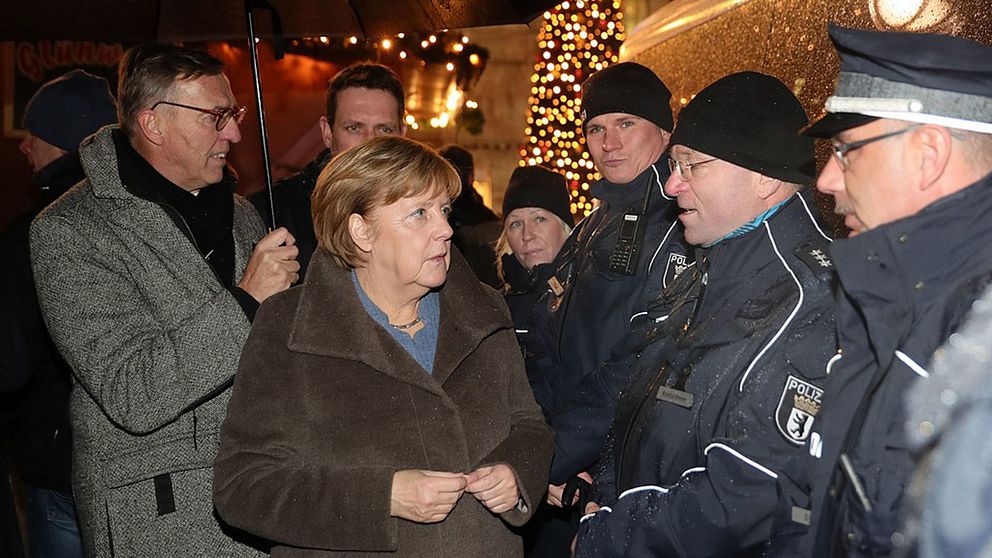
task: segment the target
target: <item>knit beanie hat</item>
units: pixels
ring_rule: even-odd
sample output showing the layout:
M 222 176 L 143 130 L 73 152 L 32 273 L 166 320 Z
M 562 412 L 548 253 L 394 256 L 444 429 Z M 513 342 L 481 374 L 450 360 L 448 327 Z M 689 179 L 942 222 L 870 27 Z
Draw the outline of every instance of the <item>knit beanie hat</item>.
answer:
M 815 179 L 814 139 L 797 134 L 808 122 L 808 116 L 795 95 L 777 78 L 754 72 L 740 72 L 722 78 L 703 89 L 680 113 L 678 123 L 671 137 L 670 145 L 682 145 L 766 176 L 797 184 L 809 184 Z
M 536 207 L 544 209 L 556 215 L 571 227 L 575 223 L 569 209 L 570 205 L 566 179 L 563 175 L 543 166 L 516 167 L 512 174 L 503 199 L 502 212 L 504 220 L 516 208 Z
M 673 118 L 670 105 L 671 92 L 652 70 L 635 62 L 624 62 L 609 66 L 588 78 L 582 85 L 582 109 L 581 117 L 584 129 L 590 120 L 599 115 L 611 113 L 626 113 L 645 118 L 670 133 L 673 127 Z
M 65 151 L 75 151 L 82 140 L 103 126 L 117 122 L 117 106 L 106 79 L 93 75 L 82 70 L 74 70 L 43 85 L 33 96 L 26 107 L 22 127 L 44 141 Z

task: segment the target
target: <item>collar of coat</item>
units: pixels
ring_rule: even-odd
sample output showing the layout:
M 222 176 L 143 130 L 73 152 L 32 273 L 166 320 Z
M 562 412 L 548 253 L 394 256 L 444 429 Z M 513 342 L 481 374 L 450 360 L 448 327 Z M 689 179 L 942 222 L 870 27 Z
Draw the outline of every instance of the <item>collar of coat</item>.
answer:
M 465 358 L 475 350 L 484 339 L 501 330 L 513 327 L 503 299 L 496 291 L 481 284 L 461 255 L 452 246 L 451 263 L 446 282 L 440 290 L 440 323 L 437 348 L 432 378 L 436 381 L 425 384 L 424 371 L 413 359 L 363 308 L 350 278 L 350 271 L 340 268 L 328 253 L 319 248 L 314 254 L 297 303 L 288 342 L 289 351 L 357 361 L 404 381 L 441 393 L 440 387 Z
M 78 151 L 71 151 L 61 156 L 33 174 L 33 179 L 36 185 L 42 193 L 42 200 L 45 206 L 53 201 L 74 185 L 85 178 Z
M 710 323 L 711 331 L 705 331 L 709 343 L 720 344 L 736 342 L 740 335 L 740 331 L 725 326 L 726 316 L 737 316 L 744 306 L 752 307 L 760 301 L 773 301 L 776 311 L 783 307 L 792 308 L 799 293 L 794 281 L 800 281 L 806 293 L 803 307 L 816 309 L 823 300 L 832 302 L 830 289 L 802 262 L 798 254 L 799 247 L 820 246 L 827 251 L 829 243 L 819 232 L 809 192 L 797 192 L 770 218 L 757 228 L 739 236 L 727 239 L 709 248 L 696 247 L 695 256 L 696 265 L 677 280 L 685 282 L 695 281 L 702 284 L 690 292 L 697 297 L 695 315 L 715 317 Z M 699 336 L 698 332 L 695 337 L 684 337 L 683 342 L 692 344 Z M 683 284 L 673 287 L 675 293 L 685 289 Z M 706 328 L 706 324 L 697 324 L 695 329 Z
M 992 212 L 992 174 L 963 190 L 937 201 L 914 215 L 873 229 L 851 238 L 835 242 L 831 250 L 841 286 L 860 311 L 878 318 L 896 334 L 900 323 L 908 326 L 929 303 L 944 296 L 967 280 L 989 271 L 992 266 L 992 221 L 988 217 Z
M 633 209 L 639 213 L 643 206 L 644 197 L 649 185 L 652 189 L 648 210 L 649 215 L 664 212 L 667 205 L 674 205 L 671 198 L 664 194 L 663 188 L 669 177 L 671 172 L 668 165 L 669 152 L 665 151 L 658 160 L 626 184 L 616 184 L 603 179 L 592 184 L 589 192 L 596 198 L 600 199 L 605 205 L 623 209 Z
M 132 193 L 123 184 L 113 135 L 120 126 L 113 125 L 104 127 L 81 143 L 79 157 L 93 195 L 107 209 L 101 216 L 124 230 L 128 230 L 152 249 L 160 253 L 163 260 L 183 269 L 185 274 L 195 278 L 197 283 L 206 286 L 215 293 L 225 289 L 220 278 L 197 250 L 186 226 L 161 203 Z M 245 200 L 236 200 L 233 208 L 234 271 L 233 284 L 239 281 L 252 253 L 254 244 L 260 238 L 257 214 L 247 208 Z

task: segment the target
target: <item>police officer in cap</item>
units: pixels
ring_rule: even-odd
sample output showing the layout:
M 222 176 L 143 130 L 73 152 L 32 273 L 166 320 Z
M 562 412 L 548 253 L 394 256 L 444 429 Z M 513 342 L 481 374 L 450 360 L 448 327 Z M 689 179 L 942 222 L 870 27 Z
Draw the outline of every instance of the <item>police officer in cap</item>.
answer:
M 821 192 L 844 195 L 854 215 L 866 230 L 855 237 L 836 242 L 831 251 L 839 280 L 837 316 L 840 350 L 834 360 L 824 395 L 824 408 L 811 433 L 808 463 L 779 478 L 782 496 L 772 549 L 778 556 L 882 556 L 894 552 L 905 540 L 899 524 L 907 505 L 906 489 L 913 465 L 905 430 L 904 392 L 927 377 L 934 351 L 956 331 L 992 276 L 992 114 L 992 48 L 951 36 L 851 30 L 831 25 L 829 32 L 842 62 L 834 95 L 826 101 L 827 115 L 804 131 L 807 136 L 830 138 L 834 152 L 816 183 Z
M 826 253 L 830 243 L 814 215 L 815 208 L 803 186 L 813 183 L 815 170 L 813 140 L 795 135 L 809 120 L 799 101 L 780 80 L 751 71 L 726 76 L 702 90 L 683 110 L 672 136 L 671 161 L 673 171 L 665 192 L 677 198 L 686 241 L 696 246 L 695 265 L 683 273 L 650 315 L 657 326 L 635 366 L 635 378 L 623 393 L 595 482 L 601 508 L 594 504 L 579 530 L 576 557 L 667 556 L 753 556 L 761 552 L 770 532 L 777 500 L 775 476 L 786 460 L 802 453 L 818 416 L 826 367 L 835 350 L 831 267 Z
M 584 81 L 582 95 L 582 125 L 587 148 L 603 179 L 591 185 L 590 194 L 599 200 L 599 207 L 575 228 L 553 263 L 554 273 L 546 283 L 547 289 L 534 318 L 534 328 L 542 343 L 532 345 L 538 360 L 546 364 L 534 374 L 546 378 L 552 400 L 542 402 L 556 436 L 556 451 L 549 490 L 549 502 L 560 505 L 564 484 L 594 463 L 612 417 L 609 400 L 605 403 L 607 411 L 598 415 L 568 414 L 566 418 L 558 417 L 583 378 L 596 371 L 626 335 L 633 315 L 638 313 L 685 264 L 687 257 L 677 227 L 674 202 L 662 191 L 669 174 L 666 152 L 673 124 L 669 90 L 650 68 L 626 61 L 603 69 Z M 607 400 L 615 399 L 615 394 L 607 394 Z

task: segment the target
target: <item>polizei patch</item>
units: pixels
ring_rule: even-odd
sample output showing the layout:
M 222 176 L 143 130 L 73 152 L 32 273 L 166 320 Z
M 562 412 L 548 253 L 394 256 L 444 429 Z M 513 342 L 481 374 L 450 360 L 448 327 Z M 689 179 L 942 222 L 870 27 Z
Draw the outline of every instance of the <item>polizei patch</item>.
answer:
M 786 439 L 793 443 L 801 445 L 805 442 L 811 433 L 814 420 L 821 406 L 823 390 L 812 384 L 790 375 L 787 380 L 776 411 L 776 424 L 779 430 Z
M 669 254 L 663 279 L 662 287 L 666 287 L 674 282 L 674 281 L 681 273 L 687 269 L 688 265 L 688 256 L 673 252 Z

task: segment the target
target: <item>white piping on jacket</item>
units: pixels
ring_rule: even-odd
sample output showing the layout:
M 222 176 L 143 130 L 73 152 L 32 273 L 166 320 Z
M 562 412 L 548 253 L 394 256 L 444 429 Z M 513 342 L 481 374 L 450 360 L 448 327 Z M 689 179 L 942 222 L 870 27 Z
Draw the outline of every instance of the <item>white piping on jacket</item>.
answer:
M 684 478 L 690 474 L 698 472 L 704 472 L 706 471 L 706 467 L 694 467 L 686 470 L 680 475 L 680 478 Z
M 720 443 L 712 443 L 704 449 L 704 455 L 708 455 L 711 449 L 722 449 L 752 467 L 772 478 L 777 479 L 778 475 L 770 469 L 747 457 L 736 450 L 730 447 Z
M 832 367 L 839 361 L 840 361 L 843 355 L 839 350 L 836 354 L 829 359 L 826 365 L 826 374 L 828 375 L 832 372 Z
M 921 377 L 928 378 L 930 373 L 924 368 L 914 361 L 907 355 L 899 350 L 895 350 L 895 356 Z
M 750 373 L 756 365 L 758 361 L 779 338 L 797 314 L 804 301 L 804 292 L 801 284 L 794 272 L 788 265 L 781 254 L 776 244 L 768 221 L 764 221 L 764 225 L 773 249 L 775 253 L 796 284 L 799 290 L 799 298 L 796 305 L 783 324 L 768 343 L 759 352 L 751 362 L 745 371 L 739 385 L 739 391 L 743 391 L 744 385 Z
M 820 227 L 809 208 L 808 204 L 798 192 L 795 194 L 797 198 L 798 197 L 802 204 L 813 225 L 823 238 L 830 242 L 833 242 L 833 239 L 824 233 L 824 232 Z
M 664 184 L 661 183 L 660 179 L 660 175 L 656 168 L 656 164 L 652 164 L 651 167 L 655 175 L 656 182 L 659 186 L 659 190 L 663 198 L 670 201 L 674 199 L 666 195 L 664 191 Z
M 665 245 L 672 231 L 678 224 L 678 220 L 675 220 L 669 228 L 662 240 L 659 244 L 649 264 L 648 271 L 649 275 L 657 256 L 661 250 Z M 666 286 L 665 281 L 663 276 L 663 287 Z

